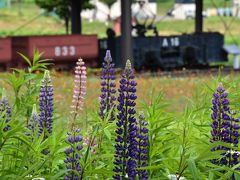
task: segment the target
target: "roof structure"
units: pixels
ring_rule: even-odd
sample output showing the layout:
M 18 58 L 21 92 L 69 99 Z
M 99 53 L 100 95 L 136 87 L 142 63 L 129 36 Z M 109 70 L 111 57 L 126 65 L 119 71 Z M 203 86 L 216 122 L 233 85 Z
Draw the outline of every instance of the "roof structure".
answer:
M 195 3 L 195 1 L 193 0 L 175 0 L 175 3 L 182 4 Z
M 226 50 L 229 54 L 238 55 L 240 54 L 240 48 L 236 45 L 226 45 L 224 46 L 224 50 Z

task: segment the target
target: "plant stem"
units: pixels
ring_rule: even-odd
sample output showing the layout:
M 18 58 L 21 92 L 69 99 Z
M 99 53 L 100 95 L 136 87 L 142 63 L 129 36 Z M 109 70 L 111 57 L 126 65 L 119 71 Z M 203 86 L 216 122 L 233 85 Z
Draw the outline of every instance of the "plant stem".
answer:
M 186 125 L 184 122 L 183 137 L 182 148 L 182 152 L 180 156 L 179 171 L 178 169 L 179 174 L 178 175 L 177 180 L 179 180 L 183 174 L 184 171 L 187 167 L 187 165 L 183 166 L 183 159 L 185 155 L 186 151 Z
M 128 111 L 127 98 L 125 101 L 125 113 L 124 128 L 124 143 L 123 158 L 123 165 L 122 178 L 125 179 L 126 173 L 126 154 L 127 144 L 127 140 L 128 136 L 127 138 L 128 126 L 127 127 L 128 119 Z M 127 97 L 129 92 L 128 91 L 129 83 L 129 79 L 127 79 L 127 86 L 126 97 Z

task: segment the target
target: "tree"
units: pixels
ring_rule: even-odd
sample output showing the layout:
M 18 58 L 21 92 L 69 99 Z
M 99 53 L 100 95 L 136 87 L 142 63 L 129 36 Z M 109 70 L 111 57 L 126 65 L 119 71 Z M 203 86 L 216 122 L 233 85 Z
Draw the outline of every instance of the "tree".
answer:
M 69 21 L 71 17 L 72 23 L 72 34 L 81 34 L 81 28 L 82 30 L 81 21 L 81 16 L 80 14 L 82 9 L 88 8 L 92 8 L 93 7 L 89 4 L 89 0 L 35 0 L 36 4 L 40 7 L 44 9 L 49 12 L 55 12 L 60 18 L 65 20 L 66 31 L 68 34 L 69 30 Z
M 71 31 L 72 29 L 72 34 L 81 34 L 82 30 L 81 21 L 82 23 L 81 17 L 81 13 L 82 9 L 88 9 L 93 8 L 93 4 L 92 6 L 89 2 L 91 0 L 71 0 L 71 17 L 72 27 Z

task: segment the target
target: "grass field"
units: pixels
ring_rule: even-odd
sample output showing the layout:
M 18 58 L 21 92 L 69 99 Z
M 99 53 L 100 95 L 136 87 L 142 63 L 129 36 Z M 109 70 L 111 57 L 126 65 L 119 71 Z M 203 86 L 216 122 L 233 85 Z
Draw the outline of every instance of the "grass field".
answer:
M 208 91 L 209 94 L 206 96 L 204 100 L 211 102 L 211 89 L 208 89 L 208 87 L 214 88 L 220 80 L 227 83 L 228 85 L 228 81 L 234 82 L 240 82 L 240 77 L 239 73 L 233 72 L 229 74 L 224 74 L 220 79 L 216 74 L 212 76 L 210 72 L 204 75 L 196 76 L 195 75 L 179 77 L 170 77 L 166 76 L 164 77 L 144 75 L 138 75 L 136 80 L 138 83 L 137 96 L 138 94 L 137 108 L 142 110 L 144 102 L 145 103 L 150 105 L 154 98 L 161 94 L 163 95 L 165 102 L 167 105 L 167 110 L 172 113 L 181 114 L 184 110 L 187 105 L 191 105 L 195 101 L 201 101 L 201 98 L 205 96 L 204 92 Z M 53 77 L 54 87 L 59 87 L 55 89 L 56 105 L 57 103 L 58 107 L 57 111 L 62 116 L 67 113 L 66 110 L 66 106 L 70 108 L 72 96 L 72 88 L 73 78 L 71 74 L 66 75 L 55 73 L 53 73 Z M 95 76 L 89 76 L 87 87 L 88 91 L 86 99 L 86 109 L 85 113 L 90 112 L 94 112 L 98 111 L 100 90 L 96 91 L 100 84 L 100 79 Z M 229 91 L 234 91 L 233 87 L 229 86 L 230 87 Z M 238 87 L 239 84 L 240 83 L 236 83 Z M 118 77 L 120 78 L 120 74 Z
M 137 75 L 138 89 L 137 96 L 138 94 L 137 108 L 141 109 L 144 103 L 151 105 L 152 98 L 162 94 L 164 98 L 167 105 L 167 111 L 178 114 L 182 112 L 187 105 L 192 103 L 192 101 L 199 101 L 200 96 L 207 88 L 217 84 L 218 79 L 216 74 L 213 74 L 209 71 L 207 74 L 198 76 L 194 75 L 186 75 L 181 77 L 177 77 L 165 76 L 164 77 L 147 74 Z M 56 103 L 56 110 L 57 116 L 62 117 L 66 116 L 69 112 L 68 108 L 65 108 L 71 106 L 73 83 L 73 75 L 68 73 L 61 73 L 54 71 L 52 71 L 53 84 L 55 88 L 55 92 L 54 95 Z M 91 112 L 95 113 L 98 109 L 99 105 L 99 96 L 101 92 L 96 90 L 100 84 L 100 79 L 93 74 L 88 78 L 88 82 L 87 86 L 88 92 L 86 97 L 85 110 L 84 112 L 86 116 Z M 222 77 L 224 82 L 229 80 L 237 82 L 240 77 L 239 74 L 233 71 L 229 74 L 224 74 Z M 9 97 L 13 97 L 14 95 L 10 95 L 13 91 L 3 80 L 7 78 L 6 74 L 1 74 L 2 77 L 0 81 L 0 87 L 5 87 L 9 93 L 10 91 Z M 209 92 L 208 101 L 210 101 L 211 91 L 208 89 Z M 13 103 L 13 99 L 10 99 L 10 102 Z M 118 76 L 120 79 L 120 74 Z
M 199 87 L 206 83 L 208 83 L 212 80 L 205 76 L 199 77 L 194 76 L 190 77 L 182 77 L 178 78 L 172 77 L 161 77 L 145 75 L 138 75 L 137 80 L 140 88 L 138 90 L 138 95 L 141 100 L 137 103 L 139 108 L 143 102 L 151 103 L 149 100 L 152 95 L 164 94 L 167 101 L 173 105 L 169 110 L 176 112 L 182 111 L 184 106 L 188 98 L 191 98 L 196 95 L 194 94 Z M 66 73 L 60 73 L 53 71 L 52 75 L 54 87 L 57 87 L 54 95 L 58 105 L 58 111 L 62 116 L 67 113 L 66 111 L 66 106 L 70 108 L 72 96 L 72 90 L 73 78 L 72 74 Z M 100 84 L 100 79 L 93 75 L 90 75 L 87 86 L 88 90 L 86 101 L 86 105 L 87 109 L 93 110 L 95 112 L 99 103 L 98 98 L 100 91 L 95 91 Z M 5 87 L 8 92 L 12 92 L 11 88 L 4 82 L 4 79 L 7 78 L 6 73 L 1 75 L 0 87 Z M 13 99 L 10 99 L 10 102 L 13 103 Z M 173 85 L 177 83 L 177 86 Z M 179 106 L 180 103 L 183 106 Z M 214 76 L 211 77 L 214 79 Z
M 4 9 L 0 9 L 0 35 L 4 36 L 15 35 L 28 35 L 57 34 L 64 34 L 66 33 L 65 29 L 64 22 L 57 17 L 53 15 L 49 14 L 45 14 L 35 5 L 31 3 L 27 3 L 22 5 L 21 10 L 15 5 L 9 9 L 8 8 Z M 107 28 L 104 24 L 99 22 L 95 22 L 91 23 L 84 21 L 83 24 L 83 32 L 86 34 L 99 34 L 99 36 L 103 36 Z
M 169 10 L 173 7 L 175 0 L 157 0 L 158 4 L 158 14 L 163 15 L 165 15 L 168 10 Z M 216 4 L 217 7 L 226 7 L 231 6 L 231 1 L 219 0 L 203 0 L 204 4 L 204 9 L 210 8 L 214 8 Z

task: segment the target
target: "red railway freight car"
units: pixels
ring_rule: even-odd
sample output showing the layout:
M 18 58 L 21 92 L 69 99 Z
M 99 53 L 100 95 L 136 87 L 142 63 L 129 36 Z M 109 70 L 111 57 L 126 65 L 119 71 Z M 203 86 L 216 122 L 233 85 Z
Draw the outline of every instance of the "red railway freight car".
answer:
M 0 59 L 1 69 L 5 70 L 7 68 L 7 64 L 9 64 L 11 62 L 12 56 L 11 38 L 0 38 Z
M 83 58 L 87 65 L 91 67 L 97 67 L 98 51 L 98 40 L 96 35 L 54 35 L 52 36 L 30 36 L 12 37 L 13 61 L 13 65 L 20 67 L 24 66 L 24 62 L 21 58 L 16 52 L 20 52 L 28 57 L 32 58 L 33 56 L 34 49 L 38 49 L 39 51 L 44 53 L 42 58 L 52 59 L 53 63 L 54 63 L 54 67 L 72 68 L 79 57 Z

